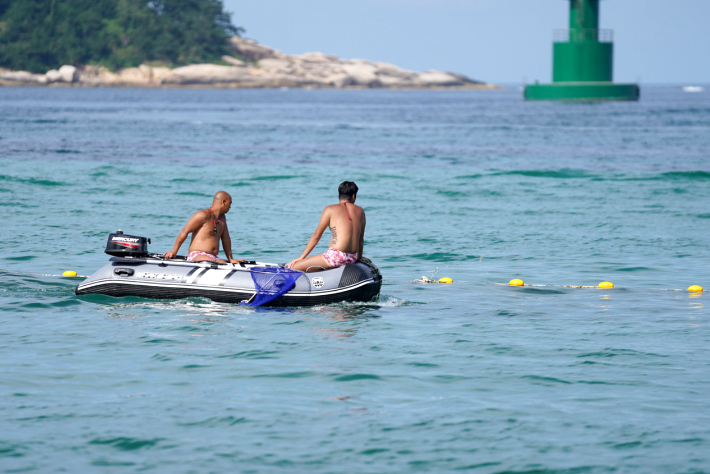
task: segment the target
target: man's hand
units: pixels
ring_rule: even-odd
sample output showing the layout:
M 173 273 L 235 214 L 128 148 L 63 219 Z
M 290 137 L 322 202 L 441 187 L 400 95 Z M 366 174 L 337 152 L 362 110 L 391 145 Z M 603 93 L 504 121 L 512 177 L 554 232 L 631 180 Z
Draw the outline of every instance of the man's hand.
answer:
M 171 250 L 165 253 L 164 253 L 163 257 L 166 259 L 171 259 L 175 257 L 177 252 Z
M 247 261 L 244 259 L 237 259 L 231 258 L 230 257 L 229 262 L 233 264 L 241 263 Z
M 297 262 L 298 262 L 304 259 L 302 258 L 297 258 L 293 260 L 284 266 L 287 268 L 293 268 Z

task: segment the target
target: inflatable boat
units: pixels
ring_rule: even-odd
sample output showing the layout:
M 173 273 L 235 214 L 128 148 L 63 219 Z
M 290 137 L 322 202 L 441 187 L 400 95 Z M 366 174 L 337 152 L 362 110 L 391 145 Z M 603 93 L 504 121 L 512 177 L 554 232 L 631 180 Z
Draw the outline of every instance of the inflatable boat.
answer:
M 100 294 L 116 297 L 133 296 L 158 299 L 176 299 L 201 297 L 224 303 L 252 303 L 261 291 L 269 292 L 265 283 L 272 282 L 282 272 L 291 274 L 287 287 L 281 286 L 264 305 L 281 307 L 322 305 L 345 301 L 368 302 L 379 296 L 382 281 L 382 277 L 377 267 L 368 261 L 361 261 L 331 269 L 307 273 L 290 271 L 277 264 L 255 262 L 229 263 L 221 264 L 209 261 L 187 262 L 184 256 L 166 260 L 160 255 L 147 253 L 147 244 L 151 241 L 143 237 L 126 235 L 120 232 L 109 235 L 106 251 L 111 257 L 108 264 L 98 270 L 77 286 L 75 291 L 76 295 Z

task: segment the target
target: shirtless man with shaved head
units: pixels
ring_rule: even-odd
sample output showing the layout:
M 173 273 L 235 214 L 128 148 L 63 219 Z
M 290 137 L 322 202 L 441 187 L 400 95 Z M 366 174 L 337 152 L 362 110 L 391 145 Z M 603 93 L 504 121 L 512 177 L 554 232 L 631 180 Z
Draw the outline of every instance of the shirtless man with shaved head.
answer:
M 228 263 L 218 257 L 220 239 L 224 247 L 224 252 L 230 263 L 239 263 L 245 261 L 241 259 L 234 259 L 232 255 L 231 242 L 227 225 L 226 214 L 230 209 L 232 202 L 231 196 L 226 191 L 218 191 L 214 196 L 212 206 L 206 209 L 196 212 L 189 220 L 177 237 L 173 249 L 164 254 L 164 258 L 171 259 L 176 256 L 181 246 L 190 234 L 192 234 L 187 261 L 211 261 L 219 263 Z

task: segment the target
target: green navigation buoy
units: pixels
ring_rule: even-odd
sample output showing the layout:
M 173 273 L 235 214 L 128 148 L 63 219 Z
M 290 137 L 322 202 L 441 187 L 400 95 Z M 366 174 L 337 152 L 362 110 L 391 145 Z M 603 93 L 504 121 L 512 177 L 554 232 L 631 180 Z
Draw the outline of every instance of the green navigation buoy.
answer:
M 524 96 L 526 100 L 596 101 L 623 100 L 639 100 L 639 86 L 635 84 L 625 84 L 613 83 L 613 31 L 608 29 L 599 29 L 599 0 L 570 0 L 570 19 L 569 30 L 556 30 L 553 46 L 553 84 L 532 84 L 525 87 Z

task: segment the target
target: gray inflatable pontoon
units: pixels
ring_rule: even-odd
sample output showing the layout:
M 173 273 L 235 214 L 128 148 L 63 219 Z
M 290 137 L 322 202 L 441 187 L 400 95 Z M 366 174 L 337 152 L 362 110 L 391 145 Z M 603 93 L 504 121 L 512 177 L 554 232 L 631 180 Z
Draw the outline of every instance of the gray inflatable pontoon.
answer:
M 251 300 L 256 293 L 251 271 L 258 271 L 258 267 L 276 267 L 276 264 L 249 262 L 241 264 L 219 264 L 211 262 L 189 262 L 177 259 L 165 260 L 156 254 L 144 257 L 112 257 L 109 263 L 97 271 L 76 287 L 76 295 L 99 294 L 117 297 L 130 296 L 161 299 L 179 299 L 193 297 L 205 297 L 217 302 L 238 303 Z M 369 302 L 379 295 L 382 281 L 381 273 L 373 264 L 361 262 L 332 269 L 300 275 L 291 290 L 264 306 L 311 306 L 346 301 Z

